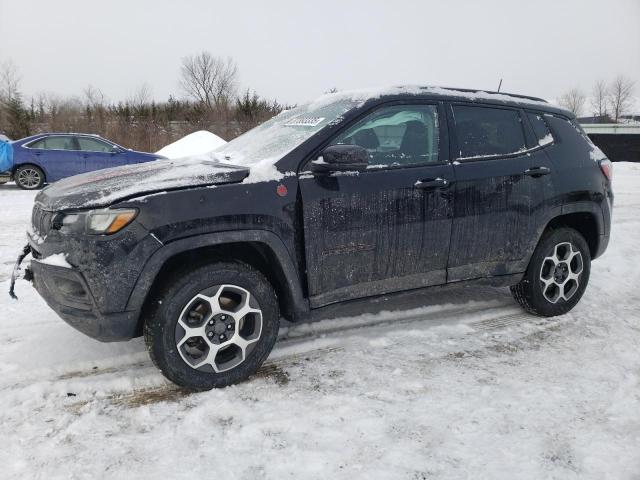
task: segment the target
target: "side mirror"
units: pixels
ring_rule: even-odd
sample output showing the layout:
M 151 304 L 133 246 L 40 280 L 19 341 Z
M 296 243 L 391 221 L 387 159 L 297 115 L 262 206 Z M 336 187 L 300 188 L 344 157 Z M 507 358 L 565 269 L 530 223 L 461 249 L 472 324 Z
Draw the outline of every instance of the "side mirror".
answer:
M 340 171 L 360 171 L 365 170 L 368 166 L 369 155 L 365 148 L 357 145 L 333 145 L 328 147 L 322 152 L 320 157 L 316 160 L 312 161 L 311 166 L 311 170 L 316 173 L 326 173 Z
M 111 149 L 111 153 L 113 154 L 117 154 L 122 152 L 122 150 L 117 146 L 113 146 Z

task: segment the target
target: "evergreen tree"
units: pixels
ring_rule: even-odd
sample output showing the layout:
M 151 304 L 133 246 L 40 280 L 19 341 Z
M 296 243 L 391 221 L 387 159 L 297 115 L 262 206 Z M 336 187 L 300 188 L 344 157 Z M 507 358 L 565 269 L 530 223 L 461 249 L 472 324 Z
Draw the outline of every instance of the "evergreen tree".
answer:
M 13 139 L 19 139 L 30 135 L 30 129 L 29 112 L 24 105 L 20 95 L 16 94 L 2 102 L 4 107 L 6 124 L 4 129 L 9 137 Z

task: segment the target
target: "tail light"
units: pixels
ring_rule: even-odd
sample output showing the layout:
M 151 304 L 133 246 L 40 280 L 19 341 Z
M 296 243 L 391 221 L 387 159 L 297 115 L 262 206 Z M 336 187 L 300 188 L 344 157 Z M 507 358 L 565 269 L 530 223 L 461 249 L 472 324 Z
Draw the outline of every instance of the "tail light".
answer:
M 602 159 L 604 160 L 599 160 L 599 166 L 602 172 L 605 176 L 611 183 L 612 180 L 612 173 L 613 175 L 612 165 L 611 161 L 607 159 Z

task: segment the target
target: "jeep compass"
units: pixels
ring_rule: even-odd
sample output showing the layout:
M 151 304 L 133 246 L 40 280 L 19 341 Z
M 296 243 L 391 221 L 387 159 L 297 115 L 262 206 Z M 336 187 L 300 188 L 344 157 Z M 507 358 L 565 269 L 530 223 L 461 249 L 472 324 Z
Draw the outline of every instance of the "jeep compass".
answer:
M 479 281 L 510 287 L 516 301 L 533 315 L 556 316 L 573 309 L 587 288 L 591 261 L 604 253 L 609 239 L 612 207 L 611 162 L 589 140 L 571 113 L 534 97 L 435 87 L 397 87 L 388 89 L 333 93 L 282 113 L 209 154 L 180 161 L 159 161 L 108 169 L 67 178 L 45 188 L 36 197 L 27 245 L 18 263 L 31 252 L 32 258 L 25 274 L 53 310 L 72 327 L 100 341 L 124 341 L 143 334 L 154 364 L 173 382 L 194 389 L 221 387 L 246 379 L 265 361 L 275 343 L 281 318 L 294 322 L 325 313 L 377 305 L 377 300 L 408 293 L 419 295 L 430 286 Z

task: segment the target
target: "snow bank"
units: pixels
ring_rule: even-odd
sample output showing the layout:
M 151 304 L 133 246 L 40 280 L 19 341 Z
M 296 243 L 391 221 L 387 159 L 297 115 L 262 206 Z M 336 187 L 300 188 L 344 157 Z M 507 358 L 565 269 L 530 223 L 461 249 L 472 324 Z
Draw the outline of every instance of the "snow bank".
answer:
M 226 143 L 222 138 L 208 131 L 202 130 L 190 134 L 164 147 L 155 153 L 171 159 L 173 159 L 205 154 L 214 150 L 220 146 Z

